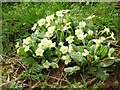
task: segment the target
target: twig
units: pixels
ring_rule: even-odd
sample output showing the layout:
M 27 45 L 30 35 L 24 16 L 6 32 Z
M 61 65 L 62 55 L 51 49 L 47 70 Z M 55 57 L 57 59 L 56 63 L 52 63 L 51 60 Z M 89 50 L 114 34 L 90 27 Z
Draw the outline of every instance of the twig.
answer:
M 32 89 L 34 89 L 36 86 L 37 88 L 37 86 L 40 82 L 39 80 L 38 82 L 34 84 L 31 88 Z
M 57 84 L 59 84 L 60 81 L 62 77 L 63 73 L 63 71 L 59 79 L 58 80 Z
M 51 71 L 50 69 L 47 75 L 48 76 L 49 76 Z M 46 77 L 45 82 L 47 82 L 48 78 L 47 79 Z
M 65 73 L 67 74 L 63 75 L 64 76 L 63 79 L 69 74 Z M 60 85 L 61 87 L 62 80 L 60 81 Z M 63 73 L 62 72 L 62 74 L 63 74 Z
M 58 80 L 60 79 L 52 76 L 49 76 L 49 77 L 54 79 Z M 62 79 L 61 80 L 66 82 L 66 80 Z
M 23 64 L 18 60 L 17 60 L 24 69 L 27 70 L 27 69 L 24 64 Z
M 96 78 L 93 78 L 93 79 L 87 82 L 87 86 L 88 86 L 95 82 L 96 80 Z

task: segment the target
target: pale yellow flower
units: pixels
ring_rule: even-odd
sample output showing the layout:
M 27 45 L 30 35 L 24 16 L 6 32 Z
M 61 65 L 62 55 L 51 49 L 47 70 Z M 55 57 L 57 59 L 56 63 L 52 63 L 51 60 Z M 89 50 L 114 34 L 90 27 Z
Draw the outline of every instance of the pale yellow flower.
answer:
M 61 17 L 65 16 L 64 15 L 62 11 L 57 11 L 56 14 L 56 16 Z
M 83 34 L 85 35 L 81 35 L 79 38 L 78 36 L 78 39 L 83 40 L 86 38 L 87 34 Z
M 87 32 L 89 33 L 87 34 L 92 36 L 93 35 L 93 31 L 91 30 L 90 30 Z
M 62 30 L 63 31 L 67 30 L 71 28 L 71 26 L 65 25 Z
M 45 37 L 49 38 L 53 36 L 53 32 L 46 32 L 45 35 Z
M 50 26 L 52 27 L 48 27 L 48 32 L 54 32 L 54 31 L 56 27 L 54 26 Z
M 50 47 L 55 47 L 56 45 L 55 41 L 54 43 L 50 43 Z
M 99 38 L 100 42 L 104 42 L 102 41 L 106 40 L 105 37 L 102 36 Z
M 17 54 L 19 54 L 20 50 L 19 52 L 20 48 L 17 49 Z
M 55 47 L 56 43 L 54 42 L 53 44 L 52 41 L 47 39 L 48 38 L 45 38 L 40 41 L 42 42 L 38 44 L 38 48 L 39 47 L 43 49 L 54 47 Z
M 27 39 L 23 39 L 23 44 L 26 44 L 27 45 L 32 43 L 32 39 L 29 37 L 25 38 Z
M 62 10 L 62 13 L 66 14 L 67 13 L 71 11 L 69 10 Z
M 68 55 L 64 56 L 66 55 L 62 56 L 62 61 L 63 59 L 66 65 L 70 62 L 71 62 L 70 56 Z
M 83 21 L 81 21 L 80 23 L 79 21 L 79 26 L 77 27 L 81 28 L 84 28 L 86 25 L 87 24 Z
M 69 12 L 71 10 L 60 10 L 62 11 L 57 11 L 56 14 L 56 16 L 61 17 L 65 16 L 63 15 Z
M 45 51 L 41 48 L 37 48 L 36 52 L 35 50 L 36 56 L 43 56 L 43 53 Z
M 77 37 L 80 37 L 84 35 L 84 31 L 83 33 L 82 29 L 76 29 L 75 31 L 75 35 L 77 35 Z
M 56 43 L 54 42 L 53 44 L 51 40 L 48 40 L 48 45 L 46 46 L 50 48 L 55 47 Z
M 65 19 L 63 19 L 63 23 L 65 23 L 66 25 L 67 21 L 66 19 Z
M 54 14 L 53 14 L 51 15 L 50 15 L 46 17 L 46 20 L 49 24 L 52 20 L 53 22 L 54 16 Z
M 73 41 L 74 37 L 75 36 L 70 36 L 66 38 L 66 41 L 68 41 L 68 43 L 72 43 L 74 40 Z
M 36 30 L 34 34 L 39 35 L 40 34 L 39 30 Z
M 95 15 L 94 15 L 87 17 L 87 19 L 91 19 L 95 17 Z
M 97 39 L 93 39 L 93 40 L 96 44 L 96 47 L 99 47 L 101 43 L 101 40 Z
M 68 49 L 68 47 L 66 46 L 61 46 L 60 50 L 63 54 L 67 53 Z
M 43 18 L 41 19 L 37 22 L 39 26 L 41 26 L 45 24 L 46 20 Z
M 47 69 L 50 67 L 51 63 L 46 60 L 46 61 L 47 62 L 43 63 L 43 67 Z
M 104 32 L 106 32 L 108 34 L 110 31 L 110 29 L 105 27 Z
M 16 42 L 18 43 L 14 46 L 17 48 L 19 47 L 19 42 Z
M 49 45 L 49 40 L 46 38 L 45 38 L 41 40 L 41 45 L 43 49 L 47 48 Z
M 25 46 L 25 47 L 24 51 L 27 52 L 30 48 L 30 46 Z
M 84 52 L 81 54 L 84 56 L 88 56 L 89 55 L 89 51 L 85 49 L 84 48 Z
M 59 45 L 62 46 L 63 46 L 63 42 L 60 42 Z
M 115 57 L 108 57 L 111 59 L 115 59 Z
M 115 40 L 114 33 L 112 32 L 110 37 Z

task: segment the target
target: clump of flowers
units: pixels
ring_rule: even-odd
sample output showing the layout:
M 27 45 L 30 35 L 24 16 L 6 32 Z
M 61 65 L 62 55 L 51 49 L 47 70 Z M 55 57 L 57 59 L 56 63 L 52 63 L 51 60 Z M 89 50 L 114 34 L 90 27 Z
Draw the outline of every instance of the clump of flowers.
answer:
M 35 59 L 39 60 L 39 64 L 41 64 L 44 68 L 48 69 L 49 68 L 59 68 L 59 65 L 60 61 L 62 62 L 68 67 L 73 64 L 76 65 L 77 69 L 73 70 L 67 69 L 64 70 L 67 72 L 69 72 L 68 70 L 72 71 L 79 70 L 81 66 L 85 64 L 86 65 L 84 62 L 93 64 L 94 65 L 95 63 L 102 66 L 101 61 L 103 64 L 105 58 L 106 59 L 112 59 L 113 48 L 111 49 L 109 45 L 105 42 L 108 40 L 115 40 L 114 35 L 114 33 L 110 31 L 109 27 L 104 27 L 104 29 L 100 31 L 99 30 L 95 30 L 90 27 L 89 26 L 89 22 L 91 22 L 95 17 L 95 15 L 87 17 L 81 21 L 75 21 L 71 19 L 69 15 L 70 11 L 71 10 L 60 10 L 62 11 L 58 11 L 54 14 L 50 15 L 45 18 L 41 18 L 38 22 L 35 23 L 31 29 L 33 31 L 32 35 L 23 39 L 22 44 L 17 43 L 16 48 L 17 46 L 17 53 L 18 53 L 24 56 L 31 57 Z

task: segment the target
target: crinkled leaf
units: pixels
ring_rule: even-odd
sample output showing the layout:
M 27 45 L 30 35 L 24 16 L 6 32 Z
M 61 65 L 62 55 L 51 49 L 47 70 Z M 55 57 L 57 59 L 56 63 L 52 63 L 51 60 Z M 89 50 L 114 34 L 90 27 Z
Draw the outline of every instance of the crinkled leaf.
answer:
M 33 73 L 34 72 L 36 73 L 39 72 L 37 73 L 41 72 L 42 69 L 44 69 L 44 67 L 38 64 L 34 64 L 36 65 L 31 66 L 29 70 L 29 72 Z
M 98 69 L 95 76 L 102 80 L 106 80 L 106 78 L 107 78 L 109 74 L 107 74 L 105 70 L 101 68 L 98 68 Z
M 85 58 L 80 54 L 76 52 L 70 52 L 70 55 L 72 59 L 76 62 L 82 62 Z
M 80 70 L 80 67 L 79 66 L 75 66 L 73 67 L 69 67 L 64 69 L 64 71 L 70 74 L 77 73 L 75 72 Z
M 90 67 L 88 73 L 93 75 L 102 80 L 105 80 L 106 79 L 108 75 L 105 70 L 105 69 L 98 67 Z
M 102 61 L 99 65 L 102 67 L 108 67 L 112 65 L 115 61 L 114 59 L 109 59 Z
M 110 48 L 108 54 L 108 56 L 110 56 L 114 53 L 115 49 L 114 48 Z
M 29 66 L 27 65 L 33 65 L 37 64 L 37 61 L 33 60 L 35 59 L 31 57 L 25 57 L 21 60 L 25 65 Z

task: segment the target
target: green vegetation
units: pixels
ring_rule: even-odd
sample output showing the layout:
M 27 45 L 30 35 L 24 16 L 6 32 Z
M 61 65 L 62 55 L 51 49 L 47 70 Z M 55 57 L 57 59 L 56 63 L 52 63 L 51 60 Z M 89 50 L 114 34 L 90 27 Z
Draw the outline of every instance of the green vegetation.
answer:
M 97 25 L 95 26 L 100 26 L 97 28 L 104 28 L 104 26 L 110 27 L 111 30 L 117 33 L 119 32 L 118 27 L 117 19 L 118 20 L 116 12 L 117 12 L 116 9 L 111 6 L 112 5 L 114 5 L 114 2 L 113 4 L 109 3 L 91 3 L 88 5 L 84 4 L 86 3 L 79 4 L 81 3 L 70 3 L 66 2 L 56 3 L 57 2 L 52 3 L 48 2 L 35 3 L 31 3 L 27 2 L 29 3 L 2 3 L 2 28 L 3 38 L 2 36 L 3 42 L 3 53 L 6 54 L 11 54 L 13 51 L 15 42 L 19 39 L 21 39 L 29 35 L 30 35 L 31 31 L 32 30 L 30 30 L 33 24 L 41 18 L 47 17 L 46 16 L 56 12 L 56 11 L 64 9 L 70 9 L 72 14 L 73 18 L 78 21 L 89 16 L 94 14 L 98 17 L 93 23 Z
M 1 62 L 3 63 L 2 74 L 3 83 L 0 87 L 3 86 L 4 89 L 11 88 L 15 88 L 19 89 L 30 88 L 32 89 L 37 88 L 76 88 L 98 90 L 108 77 L 110 72 L 115 70 L 111 68 L 115 68 L 119 66 L 119 57 L 120 53 L 118 47 L 120 47 L 118 43 L 119 43 L 119 37 L 117 36 L 119 32 L 118 21 L 118 16 L 117 11 L 114 6 L 117 3 L 103 3 L 105 2 L 97 3 L 85 3 L 55 2 L 41 2 L 39 3 L 27 2 L 21 3 L 2 3 L 2 36 L 3 51 L 2 55 L 5 60 Z M 115 33 L 115 38 L 113 37 Z M 67 11 L 60 11 L 65 10 Z

